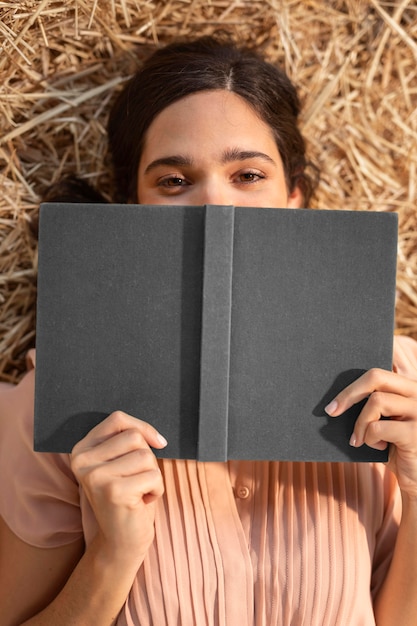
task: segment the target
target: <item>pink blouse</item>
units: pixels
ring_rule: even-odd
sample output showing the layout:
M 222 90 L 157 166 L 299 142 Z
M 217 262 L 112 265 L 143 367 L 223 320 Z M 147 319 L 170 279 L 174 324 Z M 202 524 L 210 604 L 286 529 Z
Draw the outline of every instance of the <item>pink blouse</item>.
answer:
M 160 465 L 165 483 L 165 493 L 157 509 L 155 539 L 137 576 L 117 622 L 118 626 L 182 625 L 187 626 L 371 626 L 375 624 L 372 604 L 389 567 L 401 512 L 399 492 L 395 478 L 382 464 L 337 464 L 270 462 L 201 463 L 192 461 L 161 460 Z M 96 533 L 96 521 L 84 493 L 71 472 L 68 455 L 32 452 L 34 373 L 32 368 L 18 386 L 0 386 L 0 464 L 2 479 L 0 494 L 0 513 L 16 535 L 31 545 L 48 548 L 69 544 L 84 535 L 87 545 Z M 395 370 L 417 380 L 417 344 L 408 338 L 397 338 L 395 352 Z

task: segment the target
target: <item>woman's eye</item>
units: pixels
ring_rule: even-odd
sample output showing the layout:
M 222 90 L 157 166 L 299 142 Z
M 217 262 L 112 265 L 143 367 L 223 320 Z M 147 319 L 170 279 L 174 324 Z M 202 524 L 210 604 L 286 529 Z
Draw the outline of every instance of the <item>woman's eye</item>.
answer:
M 264 178 L 264 177 L 261 173 L 257 172 L 247 171 L 249 172 L 245 172 L 239 173 L 238 177 L 237 177 L 239 182 L 244 183 L 251 183 L 256 182 Z
M 181 187 L 187 184 L 187 181 L 185 179 L 178 176 L 170 176 L 162 179 L 158 182 L 158 186 L 164 187 L 171 188 Z

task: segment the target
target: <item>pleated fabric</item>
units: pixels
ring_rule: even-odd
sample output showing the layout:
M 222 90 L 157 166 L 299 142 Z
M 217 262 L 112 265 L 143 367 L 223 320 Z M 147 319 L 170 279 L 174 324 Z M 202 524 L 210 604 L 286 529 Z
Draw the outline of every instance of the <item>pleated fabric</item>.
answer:
M 160 461 L 167 491 L 157 512 L 155 541 L 138 575 L 118 624 L 126 626 L 195 626 L 371 626 L 375 624 L 372 607 L 372 594 L 377 592 L 388 566 L 395 537 L 398 501 L 392 497 L 396 489 L 395 482 L 382 466 L 374 465 L 259 462 L 201 463 L 190 461 Z
M 160 464 L 165 483 L 165 495 L 158 501 L 155 538 L 118 619 L 118 626 L 375 626 L 372 603 L 388 571 L 401 513 L 401 500 L 395 477 L 382 465 L 253 462 L 205 463 L 163 460 Z M 66 545 L 84 536 L 87 546 L 97 531 L 96 521 L 82 489 L 73 476 L 68 455 L 33 454 L 34 369 L 30 370 L 17 386 L 3 385 L 0 389 L 0 467 L 3 481 L 0 493 L 0 513 L 13 532 L 24 541 L 40 548 L 52 548 Z M 403 375 L 417 380 L 417 343 L 408 338 L 396 337 L 393 368 Z M 33 369 L 34 353 L 27 363 Z

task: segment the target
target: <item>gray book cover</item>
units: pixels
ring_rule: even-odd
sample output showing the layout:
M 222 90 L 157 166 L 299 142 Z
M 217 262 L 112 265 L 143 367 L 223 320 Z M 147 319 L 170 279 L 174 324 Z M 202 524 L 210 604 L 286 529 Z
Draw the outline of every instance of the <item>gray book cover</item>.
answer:
M 219 461 L 239 459 L 314 461 L 385 461 L 388 453 L 347 444 L 362 404 L 357 405 L 338 418 L 328 418 L 323 407 L 343 388 L 371 367 L 392 368 L 397 242 L 397 215 L 379 212 L 203 206 L 110 205 L 49 203 L 41 206 L 40 214 L 35 413 L 35 450 L 66 452 L 95 425 L 117 409 L 152 423 L 168 439 L 168 447 L 155 453 L 161 457 Z

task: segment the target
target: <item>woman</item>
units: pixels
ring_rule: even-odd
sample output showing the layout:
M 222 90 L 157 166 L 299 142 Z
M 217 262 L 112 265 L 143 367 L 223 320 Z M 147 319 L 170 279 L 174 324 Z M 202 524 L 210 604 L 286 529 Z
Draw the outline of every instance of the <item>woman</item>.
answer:
M 326 408 L 335 417 L 357 401 L 370 396 L 352 433 L 351 444 L 382 448 L 392 443 L 389 465 L 256 462 L 204 463 L 189 461 L 156 460 L 151 448 L 162 448 L 167 442 L 152 426 L 122 412 L 113 413 L 75 446 L 71 455 L 32 453 L 34 355 L 27 375 L 17 387 L 6 388 L 0 395 L 2 491 L 0 498 L 1 526 L 0 581 L 2 624 L 92 624 L 273 625 L 414 625 L 417 608 L 417 387 L 417 351 L 413 342 L 406 339 L 396 346 L 395 373 L 372 370 L 341 392 Z M 304 142 L 297 128 L 298 98 L 287 76 L 254 55 L 210 38 L 171 46 L 154 54 L 123 91 L 112 111 L 109 124 L 110 147 L 113 156 L 118 201 L 160 204 L 224 204 L 297 208 L 306 205 L 314 185 L 307 174 Z M 71 190 L 66 189 L 53 199 L 71 198 Z M 394 419 L 381 421 L 381 414 Z

